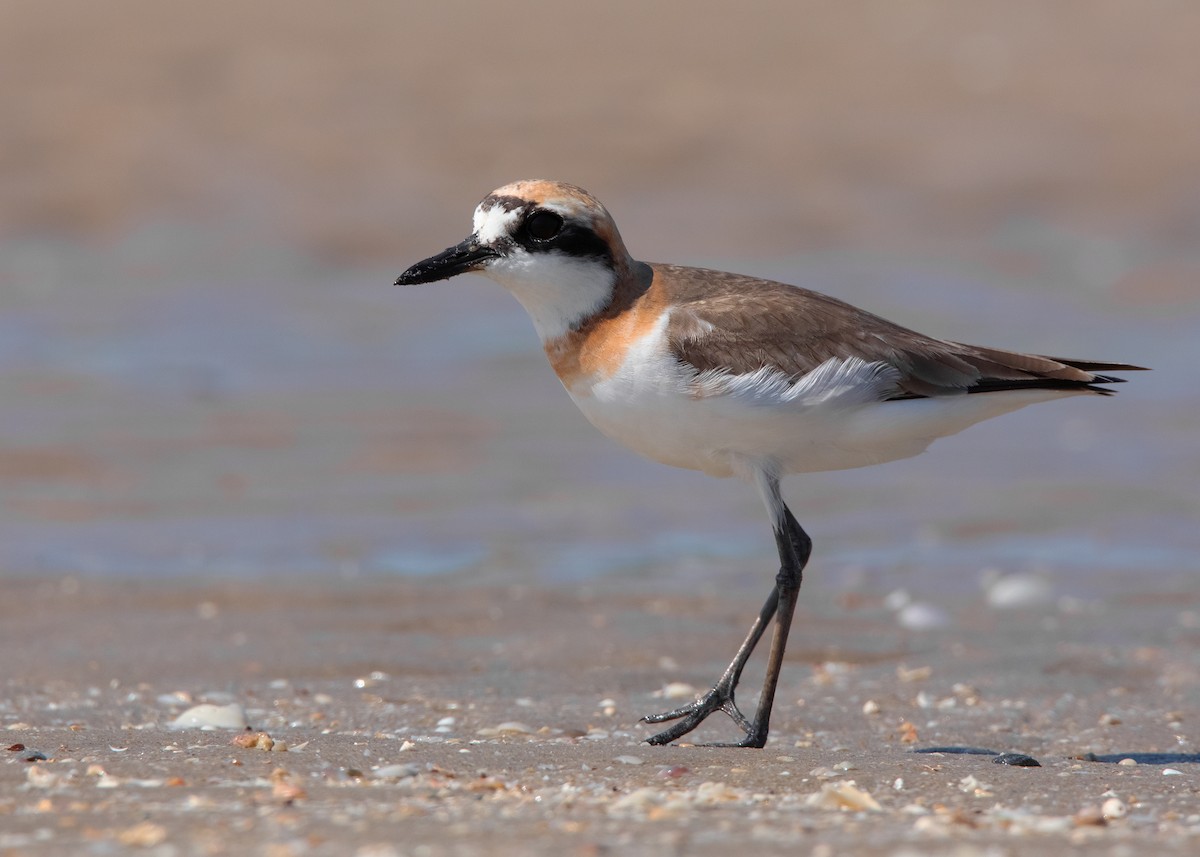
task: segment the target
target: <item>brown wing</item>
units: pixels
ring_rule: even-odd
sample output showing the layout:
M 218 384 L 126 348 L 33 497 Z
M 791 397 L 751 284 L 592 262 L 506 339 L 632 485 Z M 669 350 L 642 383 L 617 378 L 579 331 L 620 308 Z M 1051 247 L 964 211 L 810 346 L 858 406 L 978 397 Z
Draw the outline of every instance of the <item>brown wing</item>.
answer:
M 911 398 L 1024 388 L 1085 389 L 1108 393 L 1095 385 L 1123 380 L 1095 373 L 1099 370 L 1132 370 L 1141 368 L 1124 364 L 1071 360 L 979 347 L 927 337 L 828 296 L 797 287 L 735 274 L 666 265 L 653 265 L 655 275 L 671 280 L 673 307 L 667 336 L 673 354 L 699 371 L 722 370 L 741 375 L 769 366 L 796 380 L 829 359 L 853 357 L 890 364 L 902 373 L 893 398 Z

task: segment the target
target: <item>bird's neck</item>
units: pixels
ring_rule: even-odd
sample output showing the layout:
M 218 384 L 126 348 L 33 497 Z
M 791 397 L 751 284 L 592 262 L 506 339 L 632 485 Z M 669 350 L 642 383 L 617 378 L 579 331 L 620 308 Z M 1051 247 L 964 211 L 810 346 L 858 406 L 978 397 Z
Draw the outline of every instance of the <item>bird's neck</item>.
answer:
M 612 304 L 617 287 L 624 277 L 610 266 L 561 255 L 539 260 L 535 271 L 533 266 L 490 266 L 487 275 L 501 284 L 512 293 L 527 311 L 542 342 L 554 341 L 581 327 L 585 322 Z

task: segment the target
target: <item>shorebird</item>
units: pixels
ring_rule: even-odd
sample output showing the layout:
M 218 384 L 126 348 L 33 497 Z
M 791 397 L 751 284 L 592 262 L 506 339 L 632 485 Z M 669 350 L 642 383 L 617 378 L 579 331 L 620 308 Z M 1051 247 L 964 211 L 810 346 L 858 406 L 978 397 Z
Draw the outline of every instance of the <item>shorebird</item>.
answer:
M 528 180 L 505 185 L 486 196 L 475 209 L 472 233 L 462 242 L 410 267 L 396 281 L 397 286 L 430 283 L 473 271 L 494 280 L 511 292 L 527 311 L 553 369 L 582 413 L 602 432 L 652 460 L 721 477 L 737 476 L 756 486 L 770 516 L 780 563 L 771 592 L 728 668 L 705 694 L 680 708 L 642 718 L 647 723 L 675 723 L 645 740 L 664 745 L 688 734 L 716 710 L 728 714 L 744 734 L 734 746 L 764 747 L 784 652 L 811 543 L 782 498 L 779 479 L 788 474 L 860 467 L 915 456 L 936 439 L 956 433 L 975 423 L 1038 402 L 1084 394 L 1112 394 L 1103 385 L 1122 381 L 1101 372 L 1141 369 L 1127 364 L 1048 357 L 964 344 L 925 336 L 828 296 L 791 285 L 721 271 L 636 261 L 629 253 L 608 210 L 586 190 L 563 182 Z M 763 686 L 752 720 L 735 703 L 735 690 L 747 660 L 773 620 L 774 627 Z

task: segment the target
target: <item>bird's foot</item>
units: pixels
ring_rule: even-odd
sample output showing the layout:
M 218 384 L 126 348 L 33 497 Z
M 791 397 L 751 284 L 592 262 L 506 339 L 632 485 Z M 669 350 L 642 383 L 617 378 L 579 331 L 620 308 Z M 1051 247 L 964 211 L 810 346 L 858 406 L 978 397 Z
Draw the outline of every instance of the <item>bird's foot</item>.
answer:
M 766 741 L 766 730 L 757 728 L 738 708 L 734 700 L 732 687 L 725 687 L 721 681 L 713 688 L 691 703 L 664 713 L 648 715 L 641 718 L 643 722 L 656 723 L 678 720 L 674 725 L 645 739 L 647 743 L 654 745 L 669 744 L 698 727 L 709 715 L 717 711 L 724 711 L 745 733 L 745 737 L 737 743 L 710 744 L 704 746 L 717 746 L 763 748 Z

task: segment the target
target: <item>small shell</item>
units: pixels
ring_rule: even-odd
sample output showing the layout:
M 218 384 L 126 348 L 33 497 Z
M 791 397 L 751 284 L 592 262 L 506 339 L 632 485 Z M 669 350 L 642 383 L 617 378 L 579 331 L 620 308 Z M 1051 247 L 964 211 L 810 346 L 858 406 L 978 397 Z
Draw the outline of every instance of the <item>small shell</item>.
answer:
M 882 807 L 869 793 L 859 788 L 854 781 L 848 780 L 842 782 L 826 784 L 817 792 L 809 796 L 805 802 L 807 806 L 824 809 L 858 811 L 881 811 Z
M 237 702 L 222 706 L 205 703 L 193 707 L 185 711 L 169 724 L 170 729 L 246 729 L 248 725 L 246 721 L 245 712 Z

